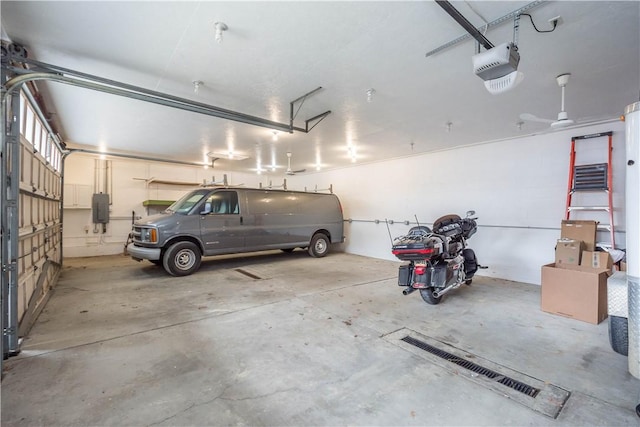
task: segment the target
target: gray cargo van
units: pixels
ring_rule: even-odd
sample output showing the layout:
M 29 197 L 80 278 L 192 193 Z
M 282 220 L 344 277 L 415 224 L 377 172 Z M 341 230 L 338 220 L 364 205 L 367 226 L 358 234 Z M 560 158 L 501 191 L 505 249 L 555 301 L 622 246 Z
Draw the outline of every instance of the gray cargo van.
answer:
M 132 243 L 127 245 L 127 251 L 132 258 L 139 261 L 145 259 L 162 266 L 170 275 L 183 276 L 191 274 L 199 268 L 202 256 L 207 256 L 278 249 L 289 252 L 297 248 L 306 248 L 311 256 L 322 257 L 328 253 L 330 244 L 344 242 L 342 209 L 338 197 L 332 194 L 264 189 L 255 189 L 232 187 L 199 188 L 187 194 L 170 206 L 165 212 L 138 220 L 133 224 Z

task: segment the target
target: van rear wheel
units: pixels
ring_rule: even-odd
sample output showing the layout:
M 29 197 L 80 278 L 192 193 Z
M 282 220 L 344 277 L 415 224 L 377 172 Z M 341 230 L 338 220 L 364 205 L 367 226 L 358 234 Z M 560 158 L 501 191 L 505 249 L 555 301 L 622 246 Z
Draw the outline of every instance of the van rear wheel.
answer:
M 165 252 L 163 259 L 163 267 L 168 273 L 174 276 L 184 276 L 189 275 L 196 271 L 199 267 L 201 262 L 201 255 L 200 250 L 196 244 L 188 241 L 183 241 L 172 244 Z
M 326 256 L 329 251 L 329 244 L 330 246 L 329 238 L 325 234 L 321 233 L 316 233 L 312 238 L 308 250 L 309 254 L 313 257 L 322 257 Z

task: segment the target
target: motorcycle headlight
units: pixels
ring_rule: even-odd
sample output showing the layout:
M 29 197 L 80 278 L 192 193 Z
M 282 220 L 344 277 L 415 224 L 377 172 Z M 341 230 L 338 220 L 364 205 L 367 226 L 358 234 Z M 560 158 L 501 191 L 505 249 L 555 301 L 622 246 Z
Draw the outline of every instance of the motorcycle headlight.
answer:
M 142 242 L 149 243 L 157 243 L 157 230 L 154 228 L 145 228 L 141 229 L 140 239 Z

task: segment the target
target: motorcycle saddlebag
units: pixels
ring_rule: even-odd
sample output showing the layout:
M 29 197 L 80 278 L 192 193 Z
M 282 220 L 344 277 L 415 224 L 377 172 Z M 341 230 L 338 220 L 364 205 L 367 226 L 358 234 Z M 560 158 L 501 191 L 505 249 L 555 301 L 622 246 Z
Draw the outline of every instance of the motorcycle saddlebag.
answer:
M 437 288 L 441 288 L 445 286 L 447 277 L 447 269 L 445 265 L 435 265 L 432 271 L 430 271 L 431 275 L 429 279 L 430 285 Z
M 445 265 L 435 265 L 431 267 L 427 266 L 421 267 L 416 267 L 411 279 L 413 288 L 425 288 L 430 287 L 441 288 L 445 286 L 447 270 Z
M 408 264 L 399 267 L 398 281 L 398 285 L 401 286 L 410 286 L 411 266 Z

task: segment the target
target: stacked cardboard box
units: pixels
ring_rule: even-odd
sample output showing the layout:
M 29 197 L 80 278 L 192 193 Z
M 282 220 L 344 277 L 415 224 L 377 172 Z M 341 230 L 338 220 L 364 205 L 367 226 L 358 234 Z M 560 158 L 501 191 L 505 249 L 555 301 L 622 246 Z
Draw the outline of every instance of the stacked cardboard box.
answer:
M 561 237 L 556 246 L 555 263 L 542 266 L 541 295 L 541 310 L 595 324 L 601 323 L 607 316 L 607 278 L 611 274 L 612 260 L 607 252 L 595 252 L 597 221 L 568 220 L 562 222 Z

